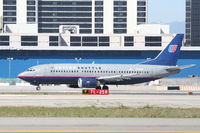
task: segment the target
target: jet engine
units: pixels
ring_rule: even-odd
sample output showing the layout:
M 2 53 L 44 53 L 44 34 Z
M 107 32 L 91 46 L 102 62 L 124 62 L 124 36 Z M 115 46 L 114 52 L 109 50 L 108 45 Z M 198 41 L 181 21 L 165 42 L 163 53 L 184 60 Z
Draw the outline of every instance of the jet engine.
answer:
M 71 84 L 67 86 L 70 88 L 80 88 L 78 87 L 80 86 Z
M 78 86 L 81 88 L 97 88 L 95 87 L 100 86 L 100 82 L 95 79 L 97 78 L 79 78 L 78 81 Z

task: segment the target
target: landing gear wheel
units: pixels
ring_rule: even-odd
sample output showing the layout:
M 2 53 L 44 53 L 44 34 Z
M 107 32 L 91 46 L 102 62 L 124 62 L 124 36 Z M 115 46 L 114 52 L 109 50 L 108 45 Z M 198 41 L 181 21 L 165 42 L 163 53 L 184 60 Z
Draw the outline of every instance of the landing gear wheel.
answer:
M 101 89 L 101 86 L 97 86 L 96 89 L 99 90 Z
M 107 86 L 103 86 L 103 88 L 101 89 L 109 90 L 109 87 Z
M 41 88 L 42 87 L 38 86 L 36 88 L 37 91 L 41 90 Z

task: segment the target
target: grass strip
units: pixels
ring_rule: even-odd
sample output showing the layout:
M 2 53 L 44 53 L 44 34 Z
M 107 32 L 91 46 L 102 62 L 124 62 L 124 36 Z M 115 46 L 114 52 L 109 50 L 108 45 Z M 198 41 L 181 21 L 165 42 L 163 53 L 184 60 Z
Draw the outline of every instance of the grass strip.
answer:
M 0 117 L 105 117 L 103 118 L 109 117 L 113 117 L 117 118 L 126 117 L 134 118 L 135 117 L 139 118 L 143 117 L 152 118 L 200 118 L 200 108 L 168 108 L 150 107 L 148 106 L 140 108 L 132 108 L 121 106 L 123 107 L 111 107 L 107 108 L 101 107 L 66 107 L 62 108 L 44 107 L 0 107 Z

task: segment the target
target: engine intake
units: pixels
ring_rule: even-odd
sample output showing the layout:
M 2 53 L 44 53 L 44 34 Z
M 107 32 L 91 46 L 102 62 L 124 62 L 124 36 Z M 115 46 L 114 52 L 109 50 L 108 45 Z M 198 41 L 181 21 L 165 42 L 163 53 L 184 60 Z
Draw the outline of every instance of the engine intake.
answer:
M 99 81 L 96 80 L 96 78 L 79 78 L 78 81 L 78 87 L 83 88 L 95 88 L 100 85 Z

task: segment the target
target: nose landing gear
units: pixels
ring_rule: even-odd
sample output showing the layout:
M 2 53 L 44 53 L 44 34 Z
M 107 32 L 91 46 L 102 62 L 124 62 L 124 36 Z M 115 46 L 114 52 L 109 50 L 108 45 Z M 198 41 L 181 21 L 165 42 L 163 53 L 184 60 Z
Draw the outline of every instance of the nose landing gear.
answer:
M 38 91 L 42 90 L 41 89 L 41 86 L 37 86 L 36 89 Z

